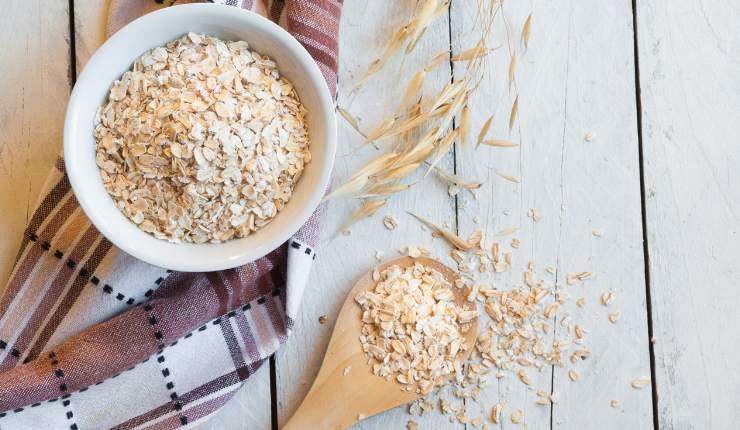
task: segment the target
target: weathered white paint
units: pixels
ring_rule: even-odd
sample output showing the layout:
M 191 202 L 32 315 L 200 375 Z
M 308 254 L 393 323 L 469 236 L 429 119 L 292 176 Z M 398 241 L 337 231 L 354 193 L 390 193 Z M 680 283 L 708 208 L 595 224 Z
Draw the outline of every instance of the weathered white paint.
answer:
M 62 147 L 62 128 L 67 99 L 70 93 L 69 74 L 70 47 L 67 2 L 36 0 L 11 0 L 3 3 L 3 24 L 0 28 L 0 62 L 2 69 L 0 85 L 0 203 L 0 292 L 4 289 L 24 230 L 44 181 Z
M 307 392 L 317 372 L 330 336 L 336 315 L 348 292 L 359 277 L 373 266 L 375 249 L 382 251 L 385 259 L 399 256 L 398 251 L 408 245 L 424 245 L 441 257 L 448 247 L 439 240 L 433 240 L 429 232 L 421 229 L 419 224 L 405 212 L 412 211 L 440 223 L 446 221 L 453 225 L 455 220 L 454 201 L 448 198 L 446 188 L 431 176 L 402 195 L 394 197 L 375 217 L 361 221 L 351 228 L 351 235 L 335 235 L 338 229 L 358 206 L 358 202 L 351 199 L 337 199 L 330 202 L 323 239 L 309 285 L 301 306 L 301 313 L 290 341 L 277 355 L 277 378 L 279 422 L 284 424 Z M 392 34 L 409 18 L 414 2 L 346 2 L 343 10 L 340 51 L 339 104 L 357 117 L 366 131 L 393 112 L 405 89 L 405 80 L 435 55 L 449 49 L 447 16 L 442 18 L 428 29 L 424 39 L 402 66 L 399 58 L 387 65 L 383 71 L 372 77 L 355 97 L 349 94 L 374 58 L 379 55 Z M 340 142 L 334 173 L 335 183 L 345 179 L 379 152 L 369 146 L 357 151 L 363 139 L 340 118 Z M 409 417 L 403 407 L 369 418 L 356 427 L 363 429 L 402 429 Z M 435 414 L 417 420 L 423 429 L 439 429 L 460 428 Z M 449 67 L 442 66 L 428 77 L 428 90 L 436 90 L 451 78 Z M 387 230 L 381 223 L 383 215 L 395 215 L 400 226 L 393 232 Z M 325 313 L 330 320 L 324 325 L 319 324 L 318 317 Z M 452 169 L 451 157 L 442 163 L 445 168 Z M 381 142 L 383 152 L 391 142 Z M 422 179 L 420 173 L 411 180 Z M 370 371 L 364 368 L 351 371 Z
M 567 365 L 535 376 L 535 387 L 549 390 L 551 377 L 558 400 L 551 413 L 554 428 L 646 428 L 652 425 L 650 389 L 632 390 L 629 381 L 650 374 L 641 233 L 639 176 L 630 1 L 554 2 L 537 1 L 507 3 L 504 11 L 511 26 L 511 44 L 519 53 L 516 84 L 520 94 L 520 118 L 510 135 L 506 125 L 512 98 L 504 73 L 488 77 L 472 101 L 473 137 L 489 114 L 496 114 L 490 136 L 515 140 L 519 148 L 457 148 L 457 170 L 463 176 L 486 181 L 477 201 L 462 192 L 458 200 L 458 228 L 463 236 L 479 226 L 491 234 L 508 227 L 520 227 L 521 249 L 515 253 L 515 270 L 496 281 L 501 289 L 515 284 L 526 261 L 533 260 L 543 278 L 547 266 L 557 267 L 557 281 L 574 297 L 586 297 L 586 309 L 569 311 L 590 331 L 586 343 L 595 356 L 577 366 L 583 377 L 577 384 L 566 379 Z M 740 375 L 732 360 L 740 350 L 738 337 L 724 331 L 739 324 L 734 287 L 739 284 L 738 212 L 740 151 L 735 143 L 739 87 L 735 78 L 740 65 L 740 38 L 734 28 L 740 12 L 728 2 L 637 2 L 648 234 L 660 421 L 663 428 L 729 428 L 739 419 Z M 61 129 L 69 86 L 67 2 L 13 1 L 4 8 L 7 25 L 0 29 L 4 78 L 0 83 L 0 236 L 11 239 L 0 241 L 0 285 L 4 285 L 23 230 L 47 172 L 61 147 Z M 293 338 L 277 357 L 279 420 L 283 423 L 297 406 L 314 377 L 344 294 L 372 263 L 376 248 L 390 258 L 407 244 L 426 245 L 448 263 L 444 246 L 404 213 L 408 209 L 455 227 L 455 207 L 442 184 L 430 177 L 413 190 L 395 198 L 379 214 L 394 214 L 401 224 L 393 234 L 383 227 L 378 216 L 354 225 L 351 236 L 333 235 L 357 204 L 346 199 L 331 202 L 319 257 Z M 391 34 L 410 12 L 410 3 L 346 2 L 342 26 L 339 103 L 359 118 L 366 130 L 389 112 L 388 100 L 397 100 L 411 71 L 450 45 L 447 16 L 430 29 L 415 53 L 403 66 L 397 61 L 373 78 L 356 97 L 348 93 Z M 205 428 L 270 428 L 269 373 L 266 365 Z M 521 407 L 529 428 L 550 428 L 551 410 L 534 404 L 535 394 L 513 378 L 503 379 L 482 392 L 480 406 L 469 405 L 469 416 L 487 415 L 495 401 L 507 403 L 506 416 Z M 77 67 L 78 72 L 104 37 L 106 2 L 75 2 Z M 340 122 L 341 143 L 334 177 L 343 179 L 376 154 L 372 148 L 355 151 L 361 140 L 345 122 Z M 454 1 L 449 19 L 454 52 L 470 46 L 473 9 Z M 358 428 L 403 428 L 409 417 L 400 408 L 363 422 Z M 530 11 L 534 16 L 529 50 L 523 54 L 519 42 L 520 28 Z M 582 285 L 566 286 L 565 274 L 581 270 L 592 270 L 596 276 Z M 436 413 L 417 420 L 425 428 L 456 428 Z M 601 291 L 612 289 L 617 297 L 610 310 L 597 304 Z M 491 70 L 507 70 L 508 58 L 498 52 L 492 56 Z M 442 66 L 430 80 L 435 88 L 450 79 L 449 70 Z M 493 35 L 492 45 L 509 44 L 501 27 Z M 495 176 L 498 170 L 522 178 L 518 185 Z M 621 311 L 617 325 L 606 322 L 607 312 Z M 536 224 L 525 214 L 534 207 L 543 217 Z M 619 399 L 620 408 L 609 408 L 610 399 Z M 317 322 L 323 313 L 330 318 L 325 326 Z M 589 143 L 582 138 L 590 131 L 596 137 Z M 452 158 L 442 164 L 452 170 Z M 496 239 L 508 244 L 511 237 Z
M 740 418 L 740 372 L 737 365 L 740 343 L 737 328 L 740 324 L 738 289 L 740 285 L 740 146 L 739 142 L 740 104 L 740 34 L 737 29 L 740 12 L 737 2 L 688 0 L 676 1 L 638 1 L 638 40 L 639 44 L 648 243 L 650 260 L 652 311 L 654 324 L 656 372 L 660 427 L 668 429 L 735 429 Z
M 633 390 L 629 385 L 632 379 L 650 374 L 642 246 L 637 129 L 632 46 L 632 22 L 630 1 L 507 2 L 503 12 L 511 32 L 500 19 L 488 46 L 504 45 L 491 56 L 491 73 L 471 101 L 473 116 L 473 139 L 488 116 L 494 113 L 494 124 L 489 137 L 511 140 L 521 146 L 514 148 L 457 149 L 458 173 L 468 178 L 485 181 L 478 200 L 461 193 L 460 231 L 466 232 L 476 227 L 472 219 L 479 215 L 482 227 L 491 234 L 515 226 L 522 247 L 514 252 L 514 270 L 498 278 L 497 287 L 507 289 L 522 282 L 522 273 L 528 261 L 534 261 L 539 278 L 558 285 L 572 297 L 566 308 L 573 322 L 581 323 L 589 332 L 583 345 L 593 353 L 592 358 L 574 365 L 564 356 L 565 367 L 549 369 L 535 376 L 533 387 L 528 389 L 512 374 L 487 388 L 483 405 L 504 403 L 507 419 L 515 409 L 522 409 L 529 428 L 550 428 L 551 409 L 535 404 L 537 389 L 554 392 L 558 402 L 552 407 L 552 428 L 595 428 L 609 423 L 606 428 L 648 428 L 652 426 L 651 389 Z M 453 3 L 452 34 L 468 35 L 476 10 Z M 592 271 L 594 278 L 571 286 L 566 283 L 567 272 Z M 525 51 L 520 39 L 522 27 L 529 13 L 533 13 L 529 49 Z M 518 90 L 520 113 L 511 133 L 508 129 L 509 111 Z M 473 46 L 477 40 L 472 35 L 453 40 L 453 53 Z M 509 87 L 507 72 L 510 51 L 518 56 L 515 82 Z M 610 288 L 617 298 L 609 308 L 599 305 L 599 295 Z M 568 380 L 567 371 L 575 367 L 583 377 L 577 384 Z M 496 175 L 499 171 L 522 179 L 516 185 Z M 617 324 L 608 323 L 607 313 L 619 311 L 621 315 Z M 578 310 L 573 301 L 584 296 L 588 305 Z M 542 218 L 536 222 L 526 215 L 533 208 Z M 511 238 L 494 237 L 508 250 Z M 618 399 L 622 404 L 617 408 L 610 407 L 610 399 Z M 564 327 L 556 325 L 557 338 L 561 338 Z M 604 233 L 602 237 L 592 235 L 594 228 Z M 594 137 L 588 143 L 583 136 L 590 132 Z M 545 272 L 547 266 L 555 268 L 555 275 Z M 455 75 L 464 73 L 462 68 L 456 68 Z

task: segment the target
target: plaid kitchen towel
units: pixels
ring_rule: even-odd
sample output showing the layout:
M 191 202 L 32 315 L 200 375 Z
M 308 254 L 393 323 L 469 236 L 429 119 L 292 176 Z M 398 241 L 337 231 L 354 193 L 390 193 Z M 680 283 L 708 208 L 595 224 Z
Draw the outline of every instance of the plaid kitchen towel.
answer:
M 177 273 L 149 265 L 118 250 L 93 227 L 80 208 L 70 188 L 61 159 L 48 178 L 40 201 L 29 223 L 6 290 L 0 304 L 0 429 L 166 429 L 191 426 L 205 419 L 231 398 L 245 380 L 287 339 L 308 277 L 320 228 L 321 207 L 291 240 L 261 259 L 235 269 L 209 273 Z M 316 59 L 333 94 L 336 82 L 338 35 L 341 0 L 274 0 L 267 5 L 251 0 L 221 0 L 216 2 L 264 12 L 287 28 Z

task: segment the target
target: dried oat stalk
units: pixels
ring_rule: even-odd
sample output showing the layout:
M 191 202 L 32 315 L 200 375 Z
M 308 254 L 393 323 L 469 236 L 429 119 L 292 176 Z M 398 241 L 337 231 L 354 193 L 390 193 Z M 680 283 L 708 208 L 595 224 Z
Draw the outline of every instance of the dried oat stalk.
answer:
M 468 251 L 478 246 L 478 244 L 465 240 L 449 230 L 443 227 L 437 225 L 411 212 L 407 212 L 412 216 L 422 223 L 424 225 L 431 229 L 437 234 L 442 237 L 458 249 Z
M 377 148 L 388 147 L 391 152 L 378 157 L 352 176 L 329 197 L 348 196 L 387 199 L 412 187 L 405 182 L 421 168 L 426 169 L 426 176 L 433 170 L 444 180 L 451 184 L 449 195 L 455 195 L 461 187 L 471 190 L 479 187 L 481 183 L 466 181 L 458 177 L 452 178 L 436 167 L 456 145 L 463 151 L 467 146 L 474 115 L 468 102 L 486 75 L 489 58 L 498 47 L 490 48 L 488 42 L 496 19 L 501 16 L 503 0 L 477 0 L 478 11 L 475 22 L 476 40 L 472 45 L 455 53 L 444 51 L 437 54 L 421 69 L 412 71 L 402 91 L 395 111 L 364 132 L 350 113 L 343 109 L 339 111 L 343 118 L 364 137 L 364 145 L 372 144 Z M 393 34 L 379 57 L 373 61 L 354 89 L 359 89 L 374 75 L 382 70 L 391 59 L 399 55 L 405 57 L 412 51 L 433 23 L 447 12 L 450 4 L 450 0 L 419 0 L 412 16 Z M 423 94 L 427 78 L 438 66 L 450 62 L 460 63 L 462 73 L 455 73 L 455 79 L 430 94 Z M 475 146 L 513 147 L 518 145 L 503 139 L 489 139 L 487 136 L 493 122 L 491 115 L 480 128 Z M 509 45 L 509 83 L 516 88 L 515 78 L 518 52 Z M 509 115 L 509 130 L 513 129 L 519 108 L 519 99 L 517 91 Z M 531 19 L 527 19 L 522 31 L 522 40 L 527 47 L 531 30 Z M 504 18 L 508 37 L 510 27 Z

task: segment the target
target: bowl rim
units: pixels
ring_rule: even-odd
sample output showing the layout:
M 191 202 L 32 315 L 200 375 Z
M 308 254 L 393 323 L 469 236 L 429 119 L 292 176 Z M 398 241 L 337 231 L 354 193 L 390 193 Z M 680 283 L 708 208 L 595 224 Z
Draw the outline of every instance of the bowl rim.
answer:
M 161 9 L 137 18 L 120 29 L 103 43 L 93 54 L 80 74 L 69 98 L 65 118 L 63 140 L 65 169 L 74 194 L 84 213 L 101 234 L 121 250 L 144 262 L 167 269 L 190 272 L 206 272 L 233 268 L 261 258 L 279 247 L 291 238 L 310 217 L 320 204 L 329 183 L 335 159 L 337 142 L 336 120 L 333 99 L 319 67 L 303 45 L 293 36 L 280 26 L 260 15 L 253 12 L 227 5 L 201 3 L 179 5 Z M 148 26 L 150 21 L 169 16 L 172 20 L 189 14 L 196 15 L 209 14 L 216 18 L 225 14 L 242 21 L 254 31 L 268 33 L 286 45 L 288 54 L 298 60 L 301 72 L 307 74 L 309 85 L 315 87 L 326 115 L 319 115 L 320 121 L 326 126 L 325 137 L 325 165 L 318 173 L 318 186 L 305 192 L 312 193 L 292 218 L 288 218 L 281 229 L 261 241 L 258 246 L 246 244 L 239 253 L 231 255 L 227 258 L 202 258 L 202 254 L 188 261 L 183 261 L 152 251 L 146 252 L 144 247 L 134 247 L 122 232 L 118 232 L 102 219 L 102 215 L 94 207 L 100 203 L 98 194 L 91 195 L 81 192 L 86 175 L 76 174 L 77 166 L 82 164 L 74 154 L 79 152 L 82 145 L 74 143 L 74 136 L 79 135 L 78 127 L 84 127 L 79 118 L 82 101 L 82 87 L 93 78 L 90 65 L 99 63 L 104 58 L 113 53 L 116 45 L 124 41 L 139 29 Z M 147 234 L 151 240 L 206 250 L 210 247 L 216 247 L 232 241 L 216 244 L 171 243 Z M 249 240 L 249 236 L 236 240 Z M 187 33 L 187 28 L 183 28 L 183 33 Z

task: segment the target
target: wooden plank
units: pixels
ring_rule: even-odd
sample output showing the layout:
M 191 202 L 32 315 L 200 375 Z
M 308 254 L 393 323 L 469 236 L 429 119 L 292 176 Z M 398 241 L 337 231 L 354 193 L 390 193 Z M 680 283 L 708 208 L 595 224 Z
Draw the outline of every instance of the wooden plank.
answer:
M 446 221 L 453 225 L 455 218 L 454 202 L 447 197 L 447 188 L 431 177 L 418 184 L 415 188 L 395 197 L 373 218 L 362 221 L 351 228 L 351 236 L 333 236 L 359 204 L 349 198 L 330 201 L 321 245 L 307 290 L 304 295 L 295 329 L 288 344 L 277 353 L 277 384 L 279 423 L 284 424 L 303 399 L 316 375 L 339 309 L 347 294 L 359 277 L 373 266 L 375 250 L 382 251 L 385 260 L 399 256 L 397 251 L 410 244 L 426 246 L 439 256 L 445 255 L 447 247 L 435 239 L 404 211 L 410 210 L 441 223 Z M 398 103 L 404 90 L 405 79 L 399 79 L 401 62 L 399 57 L 370 80 L 355 97 L 349 94 L 374 58 L 379 55 L 392 34 L 411 16 L 413 5 L 408 2 L 346 2 L 343 9 L 340 53 L 339 104 L 360 119 L 362 129 L 368 130 L 390 115 L 390 103 Z M 362 139 L 340 117 L 339 122 L 339 147 L 334 172 L 335 185 L 345 179 L 379 152 L 369 147 L 357 151 Z M 448 21 L 446 15 L 428 28 L 423 40 L 403 65 L 403 75 L 407 78 L 435 55 L 449 48 Z M 404 428 L 409 418 L 405 408 L 401 407 L 365 420 L 356 428 L 369 429 Z M 451 424 L 436 413 L 415 419 L 423 429 L 455 429 L 463 426 Z M 441 67 L 428 77 L 428 91 L 437 90 L 450 80 L 449 68 Z M 385 214 L 396 216 L 400 226 L 392 232 L 385 229 L 380 221 Z M 318 321 L 319 315 L 328 315 L 328 322 L 322 326 Z M 442 161 L 443 168 L 452 169 L 451 160 Z M 421 179 L 421 173 L 410 179 Z
M 565 367 L 548 368 L 543 372 L 529 371 L 535 383 L 527 389 L 513 373 L 486 388 L 480 398 L 485 411 L 498 401 L 505 405 L 505 423 L 502 428 L 511 428 L 510 413 L 521 408 L 529 428 L 595 428 L 607 422 L 618 423 L 620 428 L 646 428 L 652 425 L 651 390 L 632 390 L 629 385 L 632 379 L 650 374 L 641 229 L 641 215 L 630 1 L 602 1 L 586 2 L 506 2 L 503 12 L 511 32 L 507 36 L 506 25 L 499 20 L 488 46 L 504 45 L 502 49 L 491 55 L 490 73 L 471 100 L 473 138 L 489 115 L 495 115 L 490 137 L 510 140 L 520 145 L 516 148 L 457 149 L 457 172 L 467 178 L 485 181 L 477 201 L 464 192 L 458 198 L 460 230 L 465 233 L 477 227 L 475 216 L 490 235 L 515 226 L 522 247 L 514 252 L 513 270 L 497 278 L 496 286 L 507 290 L 522 282 L 521 275 L 528 261 L 534 261 L 538 278 L 555 283 L 571 297 L 565 311 L 588 330 L 584 346 L 593 352 L 592 358 L 574 365 L 564 356 Z M 473 46 L 478 39 L 468 30 L 473 26 L 476 10 L 453 4 L 451 34 L 463 36 L 453 39 L 453 54 Z M 558 401 L 552 408 L 535 404 L 537 390 L 552 390 Z M 565 282 L 568 272 L 593 271 L 594 278 L 571 286 Z M 533 14 L 529 47 L 525 52 L 520 40 L 522 28 L 529 13 Z M 509 52 L 517 52 L 516 78 L 510 89 L 508 80 Z M 508 130 L 509 113 L 518 90 L 519 113 L 511 134 Z M 611 289 L 617 297 L 609 309 L 599 305 L 599 295 Z M 568 379 L 566 372 L 575 366 L 583 378 L 575 384 Z M 607 312 L 621 312 L 617 325 L 607 322 Z M 501 178 L 497 172 L 521 178 L 519 185 Z M 578 297 L 586 297 L 587 305 L 579 310 L 573 303 Z M 510 237 L 498 237 L 503 249 L 509 249 Z M 559 323 L 555 325 L 556 338 L 562 338 L 564 329 Z M 532 208 L 540 215 L 536 222 L 527 214 Z M 611 398 L 622 402 L 618 408 L 609 407 Z M 594 229 L 603 232 L 602 238 L 592 235 Z M 583 136 L 590 132 L 594 136 L 589 143 Z M 554 275 L 546 272 L 545 267 L 554 267 Z M 455 76 L 464 72 L 456 67 Z
M 76 68 L 77 74 L 79 75 L 87 62 L 97 49 L 107 39 L 106 28 L 108 13 L 108 7 L 110 0 L 97 2 L 81 0 L 75 0 L 74 5 L 75 52 Z
M 271 405 L 269 364 L 265 362 L 261 369 L 255 374 L 245 381 L 243 386 L 228 403 L 211 418 L 198 427 L 203 430 L 214 429 L 269 429 L 271 425 Z M 78 74 L 95 51 L 106 39 L 107 2 L 75 1 L 75 35 L 77 68 Z
M 734 2 L 670 1 L 637 2 L 637 27 L 642 107 L 644 169 L 653 325 L 660 428 L 736 428 L 740 401 L 740 374 L 736 362 L 740 347 L 740 337 L 736 333 L 740 318 L 737 308 L 737 288 L 740 283 L 738 264 L 740 260 L 740 151 L 737 128 L 740 118 L 737 72 L 740 68 L 740 35 L 737 31 L 740 10 Z
M 270 380 L 269 363 L 265 362 L 257 372 L 249 378 L 231 400 L 227 403 L 207 421 L 200 426 L 199 430 L 222 430 L 222 429 L 266 430 L 271 428 L 271 413 Z
M 3 3 L 3 24 L 0 28 L 0 61 L 4 75 L 0 82 L 0 145 L 0 212 L 3 218 L 0 227 L 0 293 L 5 288 L 23 232 L 35 205 L 40 190 L 62 147 L 62 132 L 66 103 L 70 92 L 69 65 L 70 55 L 67 1 L 14 0 Z

